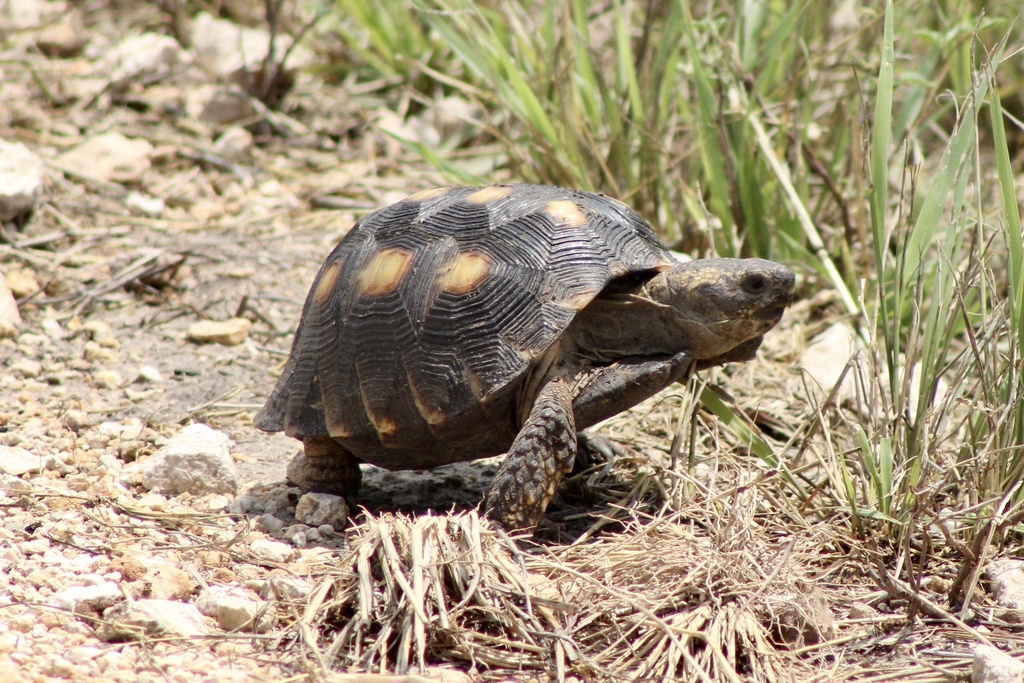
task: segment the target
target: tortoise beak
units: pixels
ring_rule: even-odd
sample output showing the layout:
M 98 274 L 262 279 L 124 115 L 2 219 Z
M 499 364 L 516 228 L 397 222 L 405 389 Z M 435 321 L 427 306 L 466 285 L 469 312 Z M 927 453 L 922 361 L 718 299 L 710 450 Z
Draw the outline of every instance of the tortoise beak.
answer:
M 780 265 L 773 274 L 774 291 L 772 296 L 772 300 L 766 307 L 765 318 L 772 321 L 772 326 L 780 322 L 785 310 L 794 302 L 795 275 L 792 270 Z

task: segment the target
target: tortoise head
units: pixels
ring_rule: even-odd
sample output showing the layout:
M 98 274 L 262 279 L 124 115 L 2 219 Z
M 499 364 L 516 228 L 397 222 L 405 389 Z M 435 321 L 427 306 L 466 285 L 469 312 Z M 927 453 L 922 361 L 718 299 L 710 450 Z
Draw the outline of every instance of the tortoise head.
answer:
M 659 274 L 645 285 L 646 294 L 653 299 L 674 309 L 673 323 L 692 351 L 698 368 L 751 359 L 760 345 L 763 335 L 779 322 L 786 307 L 792 303 L 795 275 L 788 267 L 762 259 L 701 259 L 673 267 Z

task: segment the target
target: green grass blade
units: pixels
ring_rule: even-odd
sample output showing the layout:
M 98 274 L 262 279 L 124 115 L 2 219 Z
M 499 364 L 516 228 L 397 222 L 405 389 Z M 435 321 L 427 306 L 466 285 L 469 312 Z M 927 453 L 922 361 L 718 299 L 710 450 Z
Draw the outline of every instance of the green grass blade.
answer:
M 856 315 L 859 311 L 859 306 L 846 285 L 841 275 L 829 256 L 822 240 L 799 194 L 793 185 L 788 168 L 776 155 L 766 132 L 757 117 L 752 112 L 747 119 L 755 134 L 755 138 L 762 153 L 775 173 L 775 177 L 782 186 L 793 210 L 815 255 L 822 265 L 829 280 L 839 294 L 848 313 Z
M 886 0 L 882 49 L 876 88 L 874 113 L 872 123 L 872 140 L 869 163 L 870 183 L 869 202 L 875 262 L 875 273 L 880 285 L 886 281 L 886 259 L 889 243 L 887 222 L 888 194 L 888 159 L 891 134 L 895 59 L 893 30 L 894 16 L 892 0 Z M 882 304 L 879 308 L 880 324 L 886 336 L 887 365 L 890 371 L 891 388 L 895 389 L 898 348 L 898 339 L 890 335 L 894 329 L 891 319 L 900 308 L 899 291 L 893 291 L 893 306 L 886 305 L 884 296 L 880 297 Z
M 708 74 L 704 68 L 698 47 L 697 35 L 690 12 L 689 4 L 684 0 L 679 0 L 682 6 L 681 19 L 693 74 L 698 113 L 697 130 L 699 149 L 708 186 L 710 207 L 722 224 L 720 234 L 716 233 L 714 242 L 721 256 L 737 256 L 735 240 L 730 237 L 735 230 L 728 199 L 732 195 L 725 157 L 729 150 L 723 150 L 719 140 L 717 120 L 718 114 L 718 102 Z
M 1015 175 L 1009 153 L 1009 148 L 1003 118 L 1003 112 L 998 89 L 993 86 L 989 104 L 990 118 L 996 162 L 996 168 L 1000 189 L 1000 209 L 1009 255 L 1007 262 L 1009 289 L 1010 319 L 1013 325 L 1012 329 L 1017 330 L 1018 358 L 1024 358 L 1024 294 L 1024 241 L 1015 181 Z
M 726 429 L 739 439 L 743 443 L 750 448 L 751 452 L 771 467 L 779 467 L 779 461 L 771 446 L 758 434 L 738 415 L 730 408 L 714 390 L 705 386 L 701 396 L 701 403 L 716 416 Z

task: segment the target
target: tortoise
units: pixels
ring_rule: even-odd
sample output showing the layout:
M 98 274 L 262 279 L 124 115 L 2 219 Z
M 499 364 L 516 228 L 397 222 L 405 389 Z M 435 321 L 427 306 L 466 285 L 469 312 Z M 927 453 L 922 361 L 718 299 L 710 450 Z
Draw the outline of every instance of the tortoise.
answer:
M 764 334 L 777 324 L 792 299 L 795 277 L 787 267 L 762 259 L 703 259 L 679 264 L 636 211 L 608 196 L 551 186 L 514 184 L 483 187 L 440 188 L 418 192 L 359 221 L 330 253 L 312 283 L 282 376 L 253 423 L 260 431 L 281 431 L 301 441 L 304 449 L 289 466 L 289 479 L 306 491 L 334 493 L 352 502 L 361 482 L 360 462 L 391 469 L 423 469 L 507 453 L 486 495 L 485 513 L 507 529 L 530 529 L 539 522 L 563 475 L 573 467 L 580 431 L 633 406 L 695 370 L 754 357 Z

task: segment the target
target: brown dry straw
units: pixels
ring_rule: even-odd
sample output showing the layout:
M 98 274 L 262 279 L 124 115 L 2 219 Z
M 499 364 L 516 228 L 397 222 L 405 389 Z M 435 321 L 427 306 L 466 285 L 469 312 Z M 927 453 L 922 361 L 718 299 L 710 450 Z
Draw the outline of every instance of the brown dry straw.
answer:
M 776 681 L 782 668 L 792 672 L 798 664 L 790 652 L 773 644 L 773 623 L 780 604 L 791 604 L 803 578 L 787 551 L 759 537 L 750 551 L 751 533 L 707 533 L 673 515 L 631 521 L 623 532 L 581 545 L 521 550 L 515 541 L 473 512 L 438 516 L 370 515 L 355 529 L 350 550 L 339 564 L 340 574 L 315 591 L 298 626 L 314 660 L 329 668 L 402 673 L 425 670 L 428 664 L 448 660 L 496 675 L 532 673 L 562 681 L 573 674 L 589 680 Z

